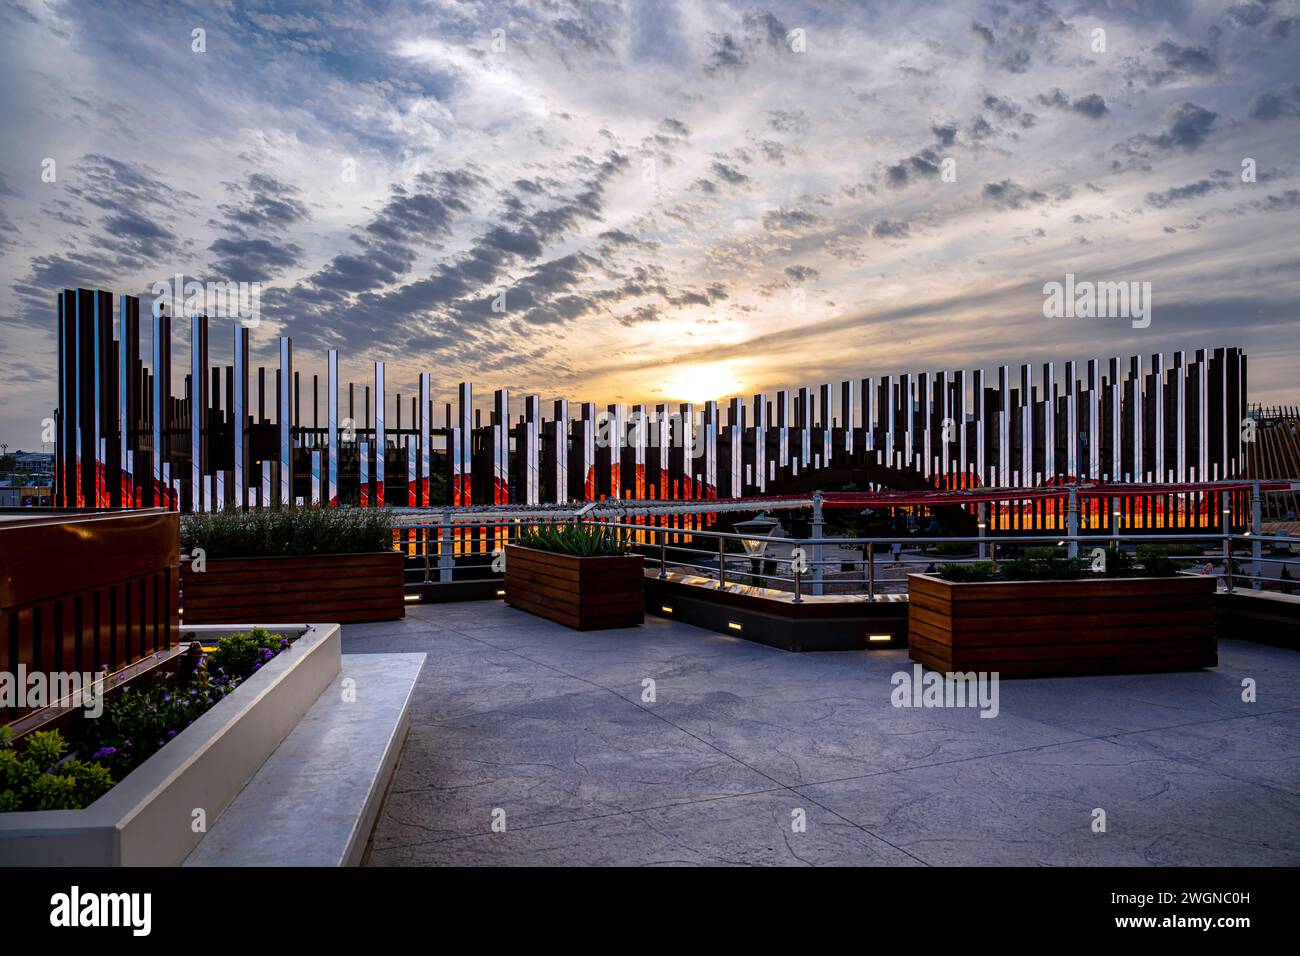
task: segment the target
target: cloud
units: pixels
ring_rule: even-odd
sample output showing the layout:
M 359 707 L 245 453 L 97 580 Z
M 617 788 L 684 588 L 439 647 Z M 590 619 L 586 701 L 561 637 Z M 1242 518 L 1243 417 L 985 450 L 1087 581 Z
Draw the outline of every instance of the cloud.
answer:
M 733 186 L 742 187 L 750 182 L 750 178 L 733 165 L 718 161 L 714 161 L 710 167 L 715 176 L 721 181 Z
M 1148 205 L 1162 209 L 1180 202 L 1205 196 L 1222 189 L 1231 188 L 1230 182 L 1204 179 L 1181 186 L 1168 189 L 1161 192 L 1148 192 L 1145 198 Z
M 1153 51 L 1162 58 L 1170 75 L 1182 73 L 1203 76 L 1210 76 L 1218 72 L 1219 68 L 1218 58 L 1214 52 L 1203 46 L 1182 46 L 1170 40 L 1160 42 Z
M 1291 118 L 1300 116 L 1300 85 L 1291 84 L 1274 91 L 1268 91 L 1258 94 L 1252 99 L 1249 110 L 1249 117 L 1269 122 L 1284 117 Z
M 926 149 L 917 154 L 886 168 L 886 181 L 892 188 L 903 188 L 918 177 L 932 178 L 938 175 L 941 158 L 934 150 Z
M 791 133 L 803 133 L 808 131 L 810 124 L 807 114 L 802 110 L 792 110 L 778 109 L 768 111 L 767 116 L 768 125 L 777 131 Z
M 811 211 L 798 209 L 789 209 L 780 207 L 765 213 L 762 217 L 763 228 L 771 232 L 784 233 L 798 233 L 803 231 L 808 227 L 817 224 L 819 217 Z
M 1046 193 L 1038 190 L 1030 190 L 1009 179 L 1005 179 L 999 182 L 984 184 L 981 193 L 984 199 L 996 206 L 1005 209 L 1021 209 L 1046 202 L 1049 198 Z
M 1055 88 L 1049 94 L 1040 94 L 1036 99 L 1041 105 L 1056 109 L 1067 110 L 1079 113 L 1091 119 L 1100 119 L 1109 111 L 1104 98 L 1099 94 L 1093 93 L 1071 100 L 1067 94 L 1059 88 Z
M 872 236 L 876 238 L 893 238 L 898 239 L 907 238 L 910 234 L 910 227 L 908 223 L 896 220 L 883 219 L 873 224 L 871 231 Z
M 219 238 L 208 247 L 218 257 L 213 264 L 213 269 L 228 280 L 239 281 L 265 281 L 300 263 L 303 253 L 302 247 L 294 242 L 279 244 L 266 239 L 241 239 Z
M 534 2 L 434 4 L 386 0 L 380 16 L 300 5 L 210 5 L 208 55 L 199 62 L 166 18 L 126 17 L 120 4 L 47 4 L 0 15 L 0 72 L 8 137 L 0 148 L 0 420 L 0 431 L 48 415 L 48 392 L 20 387 L 22 358 L 49 352 L 51 297 L 69 284 L 137 291 L 172 273 L 266 283 L 254 350 L 266 356 L 280 333 L 293 336 L 305 369 L 335 346 L 357 364 L 384 357 L 404 395 L 417 370 L 436 370 L 439 386 L 466 379 L 599 401 L 653 399 L 668 376 L 664 339 L 733 359 L 746 389 L 871 374 L 989 354 L 1015 358 L 1051 346 L 1085 358 L 1128 346 L 1084 337 L 1041 344 L 1015 317 L 1027 312 L 1011 278 L 1046 269 L 1102 272 L 1135 263 L 1171 292 L 1200 297 L 1230 289 L 1245 303 L 1229 338 L 1252 348 L 1251 391 L 1288 388 L 1292 365 L 1253 318 L 1293 306 L 1295 272 L 1280 272 L 1300 223 L 1291 157 L 1300 155 L 1293 4 L 1184 4 L 1175 10 L 1104 4 L 1110 53 L 1092 54 L 1087 38 L 1100 6 L 1033 1 L 980 3 L 962 14 L 923 1 L 909 18 L 855 3 L 806 5 Z M 881 326 L 865 349 L 861 317 L 891 316 L 900 288 L 949 304 L 941 324 L 920 313 Z M 796 322 L 780 293 L 801 282 L 817 288 Z M 1257 184 L 1241 184 L 1235 164 L 1249 155 L 1262 162 Z M 34 155 L 55 155 L 59 181 L 40 183 Z M 1203 347 L 1172 327 L 1157 347 Z M 790 28 L 807 29 L 807 54 L 790 49 Z M 951 157 L 959 177 L 939 188 L 939 169 Z M 359 175 L 349 183 L 338 175 L 348 159 Z
M 1168 126 L 1166 130 L 1155 136 L 1144 134 L 1137 138 L 1163 150 L 1181 149 L 1187 152 L 1194 152 L 1203 144 L 1213 130 L 1219 114 L 1189 102 L 1184 102 L 1167 115 Z

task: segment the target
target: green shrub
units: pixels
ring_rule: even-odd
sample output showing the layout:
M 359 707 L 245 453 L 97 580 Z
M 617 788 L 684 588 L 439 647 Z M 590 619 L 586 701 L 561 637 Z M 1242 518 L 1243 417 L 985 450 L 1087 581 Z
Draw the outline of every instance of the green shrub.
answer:
M 1139 546 L 1134 553 L 1108 546 L 1104 553 L 1104 570 L 1094 573 L 1090 549 L 1078 557 L 1070 557 L 1065 548 L 1043 547 L 1028 548 L 1018 555 L 999 562 L 995 570 L 990 562 L 978 562 L 974 564 L 943 564 L 937 571 L 943 579 L 952 582 L 1066 580 L 1105 577 L 1150 577 L 1173 576 L 1189 562 L 1172 559 L 1177 549 L 1158 546 Z
M 947 563 L 938 566 L 937 573 L 944 580 L 956 583 L 969 583 L 996 580 L 996 575 L 992 563 L 988 561 L 980 561 L 969 564 Z
M 270 633 L 260 625 L 247 632 L 240 632 L 221 639 L 217 643 L 216 648 L 207 658 L 206 665 L 209 673 L 230 675 L 241 681 L 249 676 L 264 663 L 280 651 L 288 647 L 289 643 L 282 635 Z
M 188 679 L 173 675 L 148 688 L 128 688 L 106 700 L 103 713 L 98 719 L 84 719 L 77 743 L 82 752 L 123 776 L 150 757 L 232 691 L 267 661 L 289 646 L 288 641 L 259 627 L 220 639 L 215 650 L 203 658 Z
M 1137 572 L 1139 576 L 1152 577 L 1174 576 L 1180 571 L 1190 566 L 1191 562 L 1174 558 L 1181 548 L 1161 545 L 1139 545 L 1136 549 Z
M 1000 563 L 998 569 L 998 578 L 1002 580 L 1068 580 L 1082 578 L 1091 565 L 1085 558 L 1071 558 L 1065 549 L 1054 547 L 1027 548 L 1021 555 Z
M 196 548 L 202 549 L 208 559 L 248 557 L 367 553 L 393 550 L 392 512 L 385 508 L 354 508 L 304 507 L 244 512 L 232 510 L 186 515 L 181 522 L 181 549 L 188 555 Z
M 80 809 L 92 803 L 114 785 L 108 768 L 97 763 L 87 763 L 75 758 L 63 759 L 68 746 L 58 731 L 36 731 L 24 738 L 24 748 L 20 754 L 12 744 L 10 727 L 0 727 L 0 812 L 39 810 Z
M 618 530 L 599 524 L 584 524 L 570 523 L 529 526 L 520 529 L 515 543 L 522 547 L 583 557 L 626 555 L 630 547 Z

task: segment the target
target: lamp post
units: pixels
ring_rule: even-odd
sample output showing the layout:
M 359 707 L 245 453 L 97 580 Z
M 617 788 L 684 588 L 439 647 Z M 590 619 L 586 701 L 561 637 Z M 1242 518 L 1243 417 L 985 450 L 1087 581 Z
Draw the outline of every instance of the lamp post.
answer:
M 777 519 L 769 517 L 762 511 L 749 521 L 737 522 L 733 525 L 735 533 L 754 536 L 741 539 L 741 543 L 750 559 L 752 571 L 756 578 L 760 573 L 761 561 L 766 552 L 770 538 L 780 527 L 780 523 Z

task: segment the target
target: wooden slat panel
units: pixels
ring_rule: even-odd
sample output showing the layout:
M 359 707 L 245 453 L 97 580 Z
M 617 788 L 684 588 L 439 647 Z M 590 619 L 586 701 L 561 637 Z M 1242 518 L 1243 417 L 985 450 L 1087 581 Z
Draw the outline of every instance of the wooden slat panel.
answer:
M 951 648 L 940 642 L 934 641 L 927 635 L 913 631 L 909 631 L 908 639 L 909 647 L 920 653 L 927 655 L 933 659 L 951 663 Z M 914 653 L 912 656 L 914 660 L 921 660 Z
M 957 670 L 976 669 L 1016 676 L 1194 669 L 1217 657 L 1213 581 L 1198 578 L 972 584 L 944 582 L 930 577 L 912 575 L 908 584 L 919 583 L 925 592 L 909 605 L 909 641 L 916 649 L 912 656 L 923 663 L 938 660 Z M 936 592 L 945 588 L 953 594 L 949 612 L 945 614 Z
M 290 595 L 297 594 L 307 596 L 318 594 L 322 589 L 336 592 L 377 590 L 387 590 L 405 585 L 402 575 L 393 573 L 355 578 L 350 576 L 304 576 L 298 579 L 281 582 L 239 584 L 220 577 L 209 578 L 205 575 L 188 573 L 185 576 L 185 597 L 187 606 L 194 601 L 231 597 L 236 598 L 245 597 L 252 601 L 262 596 Z
M 578 629 L 625 627 L 642 623 L 644 614 L 644 573 L 640 556 L 613 558 L 581 558 L 565 555 L 556 555 L 508 546 L 505 585 L 507 604 Z
M 639 589 L 602 589 L 593 591 L 579 589 L 574 582 L 554 582 L 548 578 L 525 578 L 517 574 L 506 574 L 505 585 L 507 597 L 516 591 L 545 597 L 557 603 L 592 608 L 628 605 L 638 607 L 643 606 L 643 598 Z
M 968 665 L 978 664 L 984 670 L 997 669 L 989 665 L 1012 661 L 1019 662 L 1094 659 L 1107 659 L 1191 656 L 1214 652 L 1214 637 L 1207 637 L 1133 643 L 1125 641 L 1094 642 L 1087 649 L 1087 654 L 1080 654 L 1075 647 L 1063 645 L 1003 645 L 988 647 L 959 648 L 952 654 L 953 662 Z
M 1044 608 L 1036 606 L 1037 613 L 1014 614 L 1015 606 L 1004 606 L 1005 616 L 994 617 L 990 616 L 968 617 L 960 610 L 951 618 L 953 635 L 976 638 L 986 635 L 1014 635 L 1018 642 L 1041 640 L 1088 640 L 1090 632 L 1108 630 L 1122 623 L 1131 628 L 1147 628 L 1154 632 L 1193 627 L 1213 628 L 1214 620 L 1213 608 L 1196 608 L 1179 611 L 1159 611 L 1135 610 L 1125 613 L 1118 609 L 1098 614 L 1063 614 L 1043 613 Z
M 208 560 L 205 572 L 184 571 L 184 618 L 187 624 L 268 622 L 341 623 L 399 619 L 405 615 L 404 588 L 404 556 L 396 551 L 374 554 Z

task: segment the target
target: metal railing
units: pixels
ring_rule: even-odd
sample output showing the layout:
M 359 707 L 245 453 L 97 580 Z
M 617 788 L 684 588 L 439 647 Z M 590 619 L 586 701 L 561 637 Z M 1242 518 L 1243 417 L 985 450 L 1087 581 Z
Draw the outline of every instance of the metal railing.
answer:
M 1274 583 L 1285 592 L 1294 584 L 1300 593 L 1300 577 L 1264 574 L 1265 562 L 1287 569 L 1300 564 L 1300 537 L 1249 533 L 1119 534 L 981 534 L 974 536 L 904 535 L 861 537 L 769 535 L 761 536 L 708 529 L 667 527 L 568 515 L 559 519 L 532 515 L 501 521 L 428 521 L 395 529 L 404 535 L 416 529 L 426 534 L 428 545 L 412 559 L 423 564 L 425 582 L 450 581 L 457 570 L 486 572 L 496 564 L 505 544 L 514 542 L 519 529 L 538 523 L 589 523 L 625 532 L 632 547 L 658 566 L 658 578 L 666 578 L 671 572 L 692 573 L 717 582 L 718 587 L 749 586 L 792 592 L 794 602 L 826 594 L 829 586 L 874 600 L 882 596 L 905 593 L 908 570 L 934 570 L 940 565 L 1006 560 L 1027 546 L 1062 546 L 1070 556 L 1093 556 L 1110 548 L 1126 549 L 1144 544 L 1187 547 L 1166 556 L 1202 566 L 1179 573 L 1211 573 L 1230 592 L 1242 582 L 1257 590 Z M 965 545 L 965 553 L 947 554 L 925 549 Z M 762 544 L 762 553 L 746 553 L 744 542 Z M 493 534 L 473 538 L 469 533 L 486 525 Z M 1264 547 L 1287 548 L 1286 553 L 1264 553 Z M 847 548 L 861 555 L 850 557 L 842 552 Z M 901 577 L 882 573 L 902 569 Z M 828 548 L 839 552 L 828 557 Z

